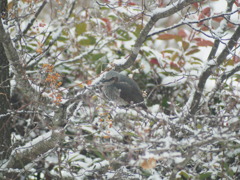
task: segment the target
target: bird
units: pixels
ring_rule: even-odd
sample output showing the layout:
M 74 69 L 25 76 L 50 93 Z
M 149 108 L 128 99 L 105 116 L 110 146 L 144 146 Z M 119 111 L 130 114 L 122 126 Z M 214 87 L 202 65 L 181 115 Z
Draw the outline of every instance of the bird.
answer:
M 109 70 L 103 77 L 100 81 L 102 85 L 102 90 L 104 94 L 107 99 L 116 103 L 117 105 L 125 107 L 136 104 L 136 106 L 142 107 L 143 109 L 147 109 L 146 105 L 144 103 L 144 99 L 141 91 L 137 83 L 132 79 L 128 77 L 113 70 Z

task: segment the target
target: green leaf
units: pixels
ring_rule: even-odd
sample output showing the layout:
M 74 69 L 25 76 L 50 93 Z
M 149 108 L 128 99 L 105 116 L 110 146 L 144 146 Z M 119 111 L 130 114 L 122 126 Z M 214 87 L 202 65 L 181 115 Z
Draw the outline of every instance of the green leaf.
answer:
M 104 63 L 100 62 L 99 64 L 98 62 L 96 69 L 96 73 L 99 74 L 103 71 L 101 70 L 104 70 L 106 66 L 106 63 Z
M 49 44 L 52 40 L 52 36 L 51 35 L 49 36 L 48 37 L 45 42 L 46 45 L 50 45 Z
M 138 37 L 140 33 L 143 28 L 143 26 L 138 24 L 136 24 L 135 27 L 136 28 L 134 32 L 135 36 Z
M 131 132 L 125 132 L 124 135 L 135 137 L 137 137 L 139 136 Z
M 164 96 L 162 100 L 162 104 L 161 102 L 162 106 L 163 107 L 168 108 L 169 107 L 168 100 L 169 100 L 167 96 Z
M 69 160 L 68 158 L 68 162 L 78 161 L 84 158 L 78 158 L 81 156 L 77 155 L 74 155 L 76 156 L 72 156 Z
M 172 61 L 175 61 L 178 56 L 179 58 L 179 53 L 177 52 L 175 52 L 173 56 L 171 58 Z
M 185 54 L 187 55 L 191 55 L 196 53 L 200 51 L 199 49 L 193 49 L 189 51 Z
M 96 41 L 95 37 L 88 35 L 84 38 L 86 39 L 81 39 L 79 42 L 79 44 L 84 46 L 93 45 L 97 42 Z
M 207 172 L 205 173 L 201 173 L 199 176 L 199 180 L 206 180 L 207 178 L 211 178 L 212 173 L 211 172 Z
M 68 39 L 62 36 L 61 35 L 58 39 L 58 41 L 63 42 L 67 40 L 68 40 Z
M 93 152 L 94 153 L 96 157 L 98 157 L 103 160 L 104 160 L 104 157 L 102 153 L 96 149 L 94 149 Z
M 104 56 L 106 55 L 102 53 L 98 53 L 96 54 L 92 54 L 91 59 L 91 60 L 96 61 L 103 57 Z
M 196 57 L 190 57 L 196 61 L 199 61 L 199 63 L 202 63 L 202 60 Z
M 170 50 L 165 50 L 161 52 L 166 53 L 172 54 L 172 53 L 176 51 Z
M 202 129 L 203 128 L 202 124 L 197 124 L 197 129 Z
M 28 52 L 35 52 L 35 51 L 32 47 L 28 46 L 26 46 L 22 45 L 22 48 L 28 50 Z M 32 44 L 30 45 L 34 46 L 36 46 L 38 45 Z
M 185 179 L 189 179 L 191 177 L 188 175 L 189 174 L 184 171 L 182 171 L 178 174 L 182 176 L 181 177 Z
M 190 44 L 188 43 L 190 42 L 182 41 L 182 45 L 185 52 L 187 50 Z
M 121 29 L 117 30 L 117 32 L 118 36 L 119 34 L 119 38 L 118 39 L 123 41 L 127 41 L 131 40 L 131 38 L 128 33 L 128 32 L 125 31 Z
M 109 8 L 104 6 L 102 6 L 101 5 L 100 10 L 109 10 Z
M 87 28 L 87 24 L 85 23 L 80 23 L 76 25 L 76 33 L 78 36 L 84 34 L 82 33 L 86 32 Z

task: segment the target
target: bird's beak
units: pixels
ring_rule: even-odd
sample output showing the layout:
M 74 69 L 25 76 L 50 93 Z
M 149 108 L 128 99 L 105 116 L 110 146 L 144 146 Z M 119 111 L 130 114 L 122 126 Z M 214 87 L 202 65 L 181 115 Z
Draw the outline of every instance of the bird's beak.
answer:
M 107 82 L 107 79 L 103 78 L 100 80 L 100 84 L 101 83 Z

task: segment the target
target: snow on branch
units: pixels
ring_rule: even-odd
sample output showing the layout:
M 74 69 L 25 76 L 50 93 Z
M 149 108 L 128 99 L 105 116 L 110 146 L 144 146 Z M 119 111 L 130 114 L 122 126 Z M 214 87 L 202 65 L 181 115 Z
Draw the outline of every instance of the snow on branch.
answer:
M 146 25 L 141 32 L 132 49 L 132 52 L 129 57 L 125 64 L 120 65 L 115 67 L 116 70 L 122 70 L 127 68 L 131 66 L 134 62 L 140 50 L 140 48 L 146 39 L 150 31 L 155 24 L 159 19 L 165 18 L 172 15 L 177 12 L 181 10 L 189 5 L 194 3 L 197 2 L 202 2 L 198 0 L 184 0 L 182 1 L 176 1 L 175 3 L 171 4 L 165 8 L 160 8 L 154 11 L 154 12 L 150 19 Z
M 196 88 L 198 89 L 194 90 L 194 94 L 192 99 L 190 99 L 191 103 L 190 108 L 190 115 L 192 115 L 196 113 L 198 109 L 204 87 L 206 82 L 210 75 L 214 72 L 216 68 L 220 66 L 226 58 L 230 52 L 231 50 L 237 42 L 240 37 L 240 26 L 238 26 L 238 27 L 225 47 L 216 60 L 213 60 L 209 61 L 203 69 L 203 71 L 201 74 Z M 215 62 L 213 63 L 208 63 L 210 62 Z
M 43 50 L 43 53 L 39 54 L 36 55 L 30 58 L 28 62 L 27 61 L 28 66 L 33 66 L 39 63 L 42 59 L 43 58 L 46 56 L 47 52 L 49 52 L 49 50 L 56 42 L 60 37 L 62 33 L 63 29 L 63 27 L 61 26 L 62 27 L 58 27 L 56 31 L 52 32 L 50 32 L 45 40 L 46 42 L 50 36 L 52 36 L 52 40 L 50 41 L 48 46 Z M 65 25 L 63 24 L 66 23 L 69 19 L 72 14 L 75 7 L 76 1 L 77 0 L 74 0 L 71 5 L 71 7 L 66 16 L 64 19 L 64 22 L 60 25 Z
M 147 39 L 148 38 L 155 35 L 171 30 L 179 27 L 184 25 L 188 25 L 192 28 L 193 27 L 189 25 L 192 24 L 198 24 L 205 21 L 216 18 L 221 17 L 227 18 L 224 16 L 229 16 L 239 12 L 238 8 L 237 10 L 236 10 L 232 12 L 225 13 L 217 15 L 215 15 L 208 17 L 198 20 L 185 20 L 185 19 L 178 23 L 172 26 L 165 28 L 161 30 L 155 31 L 157 32 L 152 32 L 151 34 L 147 35 Z M 208 36 L 207 34 L 208 37 L 216 39 L 216 37 L 214 36 Z M 203 31 L 199 30 L 201 33 L 205 33 Z M 232 21 L 231 23 L 233 23 Z M 195 28 L 194 30 L 196 30 Z
M 18 80 L 19 80 L 19 84 L 22 88 L 26 95 L 27 94 L 28 94 L 33 97 L 34 92 L 30 85 L 26 76 L 25 71 L 22 66 L 20 62 L 20 58 L 17 51 L 13 45 L 9 33 L 6 32 L 4 28 L 2 23 L 2 19 L 0 19 L 0 34 L 1 34 L 0 38 L 0 42 L 3 44 L 7 58 L 10 63 L 13 70 L 13 72 Z
M 41 12 L 46 4 L 47 4 L 47 0 L 44 0 L 41 5 L 37 11 L 34 16 L 27 25 L 25 29 L 23 30 L 23 34 L 26 34 L 28 31 L 33 25 L 33 24 L 38 16 Z
M 187 117 L 195 114 L 198 110 L 202 95 L 206 82 L 209 77 L 224 61 L 229 54 L 232 54 L 231 50 L 237 42 L 240 36 L 240 26 L 238 26 L 236 30 L 228 42 L 229 43 L 223 43 L 225 47 L 220 54 L 216 59 L 212 59 L 216 56 L 216 53 L 219 47 L 219 45 L 221 41 L 220 36 L 216 38 L 214 44 L 208 57 L 206 65 L 203 68 L 202 72 L 199 77 L 199 80 L 196 86 L 196 90 L 194 88 L 189 99 L 184 108 L 184 109 L 187 113 Z M 222 32 L 226 31 L 227 21 L 227 19 L 230 19 L 232 8 L 234 1 L 229 1 L 228 4 L 226 19 L 223 24 L 219 27 L 218 32 Z M 239 11 L 239 10 L 240 9 L 236 10 Z
M 52 149 L 57 145 L 59 141 L 62 137 L 62 132 L 58 130 L 53 130 L 36 138 L 29 142 L 25 145 L 21 147 L 16 148 L 12 153 L 9 160 L 7 161 L 3 167 L 4 168 L 21 168 L 25 166 L 29 163 L 30 163 L 34 160 L 41 154 L 43 154 Z
M 199 106 L 201 106 L 206 103 L 209 103 L 212 98 L 213 98 L 216 92 L 220 89 L 222 82 L 226 80 L 239 71 L 240 71 L 240 64 L 239 62 L 236 66 L 226 73 L 224 73 L 219 77 L 215 86 L 206 99 L 205 102 L 204 102 Z

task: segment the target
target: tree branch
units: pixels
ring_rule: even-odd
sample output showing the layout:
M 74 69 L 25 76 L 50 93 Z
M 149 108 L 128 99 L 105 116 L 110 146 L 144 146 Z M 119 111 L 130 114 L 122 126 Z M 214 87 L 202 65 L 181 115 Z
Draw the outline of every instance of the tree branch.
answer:
M 32 66 L 32 67 L 40 62 L 42 58 L 46 56 L 47 52 L 49 52 L 50 49 L 55 43 L 59 38 L 61 36 L 63 28 L 60 28 L 54 32 L 50 32 L 48 36 L 46 38 L 43 44 L 47 41 L 51 34 L 55 38 L 50 41 L 48 45 L 43 51 L 43 53 L 39 54 L 37 54 L 33 56 L 29 59 L 27 63 L 28 67 L 31 66 Z M 76 0 L 74 0 L 71 5 L 72 5 L 65 18 L 64 19 L 64 20 L 66 22 L 62 23 L 62 25 L 67 22 L 72 14 L 76 4 Z M 31 61 L 34 60 L 34 61 L 32 64 Z
M 215 61 L 214 57 L 215 57 L 217 51 L 221 40 L 219 38 L 215 40 L 214 45 L 208 57 L 206 66 L 201 74 L 196 88 L 193 92 L 193 94 L 192 98 L 190 98 L 186 104 L 186 105 L 184 109 L 186 109 L 186 107 L 188 112 L 188 107 L 186 106 L 190 105 L 189 114 L 186 116 L 191 115 L 193 115 L 198 111 L 200 102 L 205 85 L 207 80 L 216 68 L 220 66 L 226 58 L 229 53 L 231 53 L 231 50 L 237 42 L 240 36 L 240 25 L 239 25 L 236 30 L 227 44 L 224 43 L 225 47 L 224 49 Z M 231 12 L 234 1 L 233 0 L 228 2 L 228 5 L 227 12 Z M 223 32 L 226 30 L 227 24 L 227 20 L 226 20 L 225 24 L 220 27 L 222 27 L 221 31 Z M 230 19 L 230 15 L 228 15 L 228 19 Z
M 25 146 L 19 147 L 13 151 L 11 155 L 9 160 L 5 164 L 2 168 L 17 168 L 21 169 L 22 168 L 29 163 L 36 159 L 39 155 L 43 154 L 52 149 L 55 147 L 63 136 L 62 131 L 58 130 L 55 130 L 48 133 L 42 135 L 27 143 Z
M 227 14 L 223 15 L 224 19 L 225 17 L 225 15 L 227 16 L 225 20 L 226 20 L 225 24 L 224 25 L 223 27 L 222 25 L 222 30 L 223 32 L 226 31 L 227 24 L 227 18 L 228 20 L 230 19 L 230 15 L 232 15 L 232 6 L 234 2 L 234 0 L 230 1 L 228 1 L 227 13 L 228 12 L 230 13 L 228 14 Z M 208 57 L 208 61 L 209 61 L 214 58 L 218 49 L 220 43 L 220 39 L 218 39 L 220 38 L 216 39 L 210 53 Z M 240 10 L 235 11 L 237 12 Z
M 32 101 L 37 101 L 39 97 L 40 96 L 37 96 L 35 91 L 32 87 L 30 83 L 29 79 L 25 72 L 25 70 L 20 62 L 20 58 L 17 51 L 13 45 L 12 41 L 9 34 L 5 30 L 2 23 L 2 19 L 0 19 L 0 35 L 1 33 L 0 39 L 0 43 L 2 43 L 4 47 L 5 52 L 8 60 L 18 83 L 18 86 L 20 86 L 23 94 L 27 95 L 32 98 Z M 48 102 L 50 102 L 47 98 L 43 99 Z
M 191 101 L 190 110 L 190 115 L 194 115 L 198 110 L 199 105 L 204 87 L 206 82 L 209 77 L 213 72 L 216 68 L 220 66 L 226 58 L 230 52 L 230 51 L 234 46 L 237 42 L 240 37 L 240 24 L 232 36 L 227 45 L 215 61 L 213 59 L 209 61 L 205 69 L 200 76 L 198 84 L 194 93 L 193 98 Z
M 44 0 L 42 4 L 39 8 L 37 12 L 36 12 L 34 16 L 28 24 L 26 28 L 23 30 L 23 34 L 26 34 L 27 32 L 32 26 L 34 22 L 35 21 L 42 10 L 47 3 L 47 2 L 48 1 Z
M 209 103 L 209 102 L 214 96 L 217 91 L 221 88 L 221 83 L 222 85 L 223 81 L 227 79 L 233 75 L 237 72 L 240 71 L 240 64 L 239 62 L 236 66 L 227 73 L 223 73 L 218 79 L 216 84 L 214 88 L 208 96 L 205 102 L 204 102 L 199 106 L 201 106 L 205 103 Z
M 209 17 L 198 20 L 191 21 L 185 20 L 184 20 L 179 23 L 169 27 L 165 28 L 161 30 L 159 30 L 148 35 L 147 34 L 147 38 L 148 38 L 155 35 L 165 32 L 169 30 L 171 30 L 179 27 L 185 25 L 193 24 L 197 24 L 203 22 L 214 18 L 221 17 L 229 16 L 238 12 L 240 11 L 238 9 L 232 12 L 216 15 Z M 216 37 L 211 37 L 214 38 Z M 201 30 L 200 32 L 202 32 Z
M 160 19 L 168 17 L 181 10 L 187 6 L 196 2 L 200 2 L 203 0 L 186 0 L 184 1 L 178 1 L 170 5 L 163 9 L 157 9 L 157 11 L 153 13 L 153 15 L 148 22 L 144 28 L 141 32 L 132 49 L 132 53 L 130 55 L 128 59 L 124 64 L 116 66 L 115 69 L 115 70 L 119 71 L 127 68 L 131 66 L 134 62 L 140 50 L 140 48 L 146 39 L 148 34 L 156 22 Z

